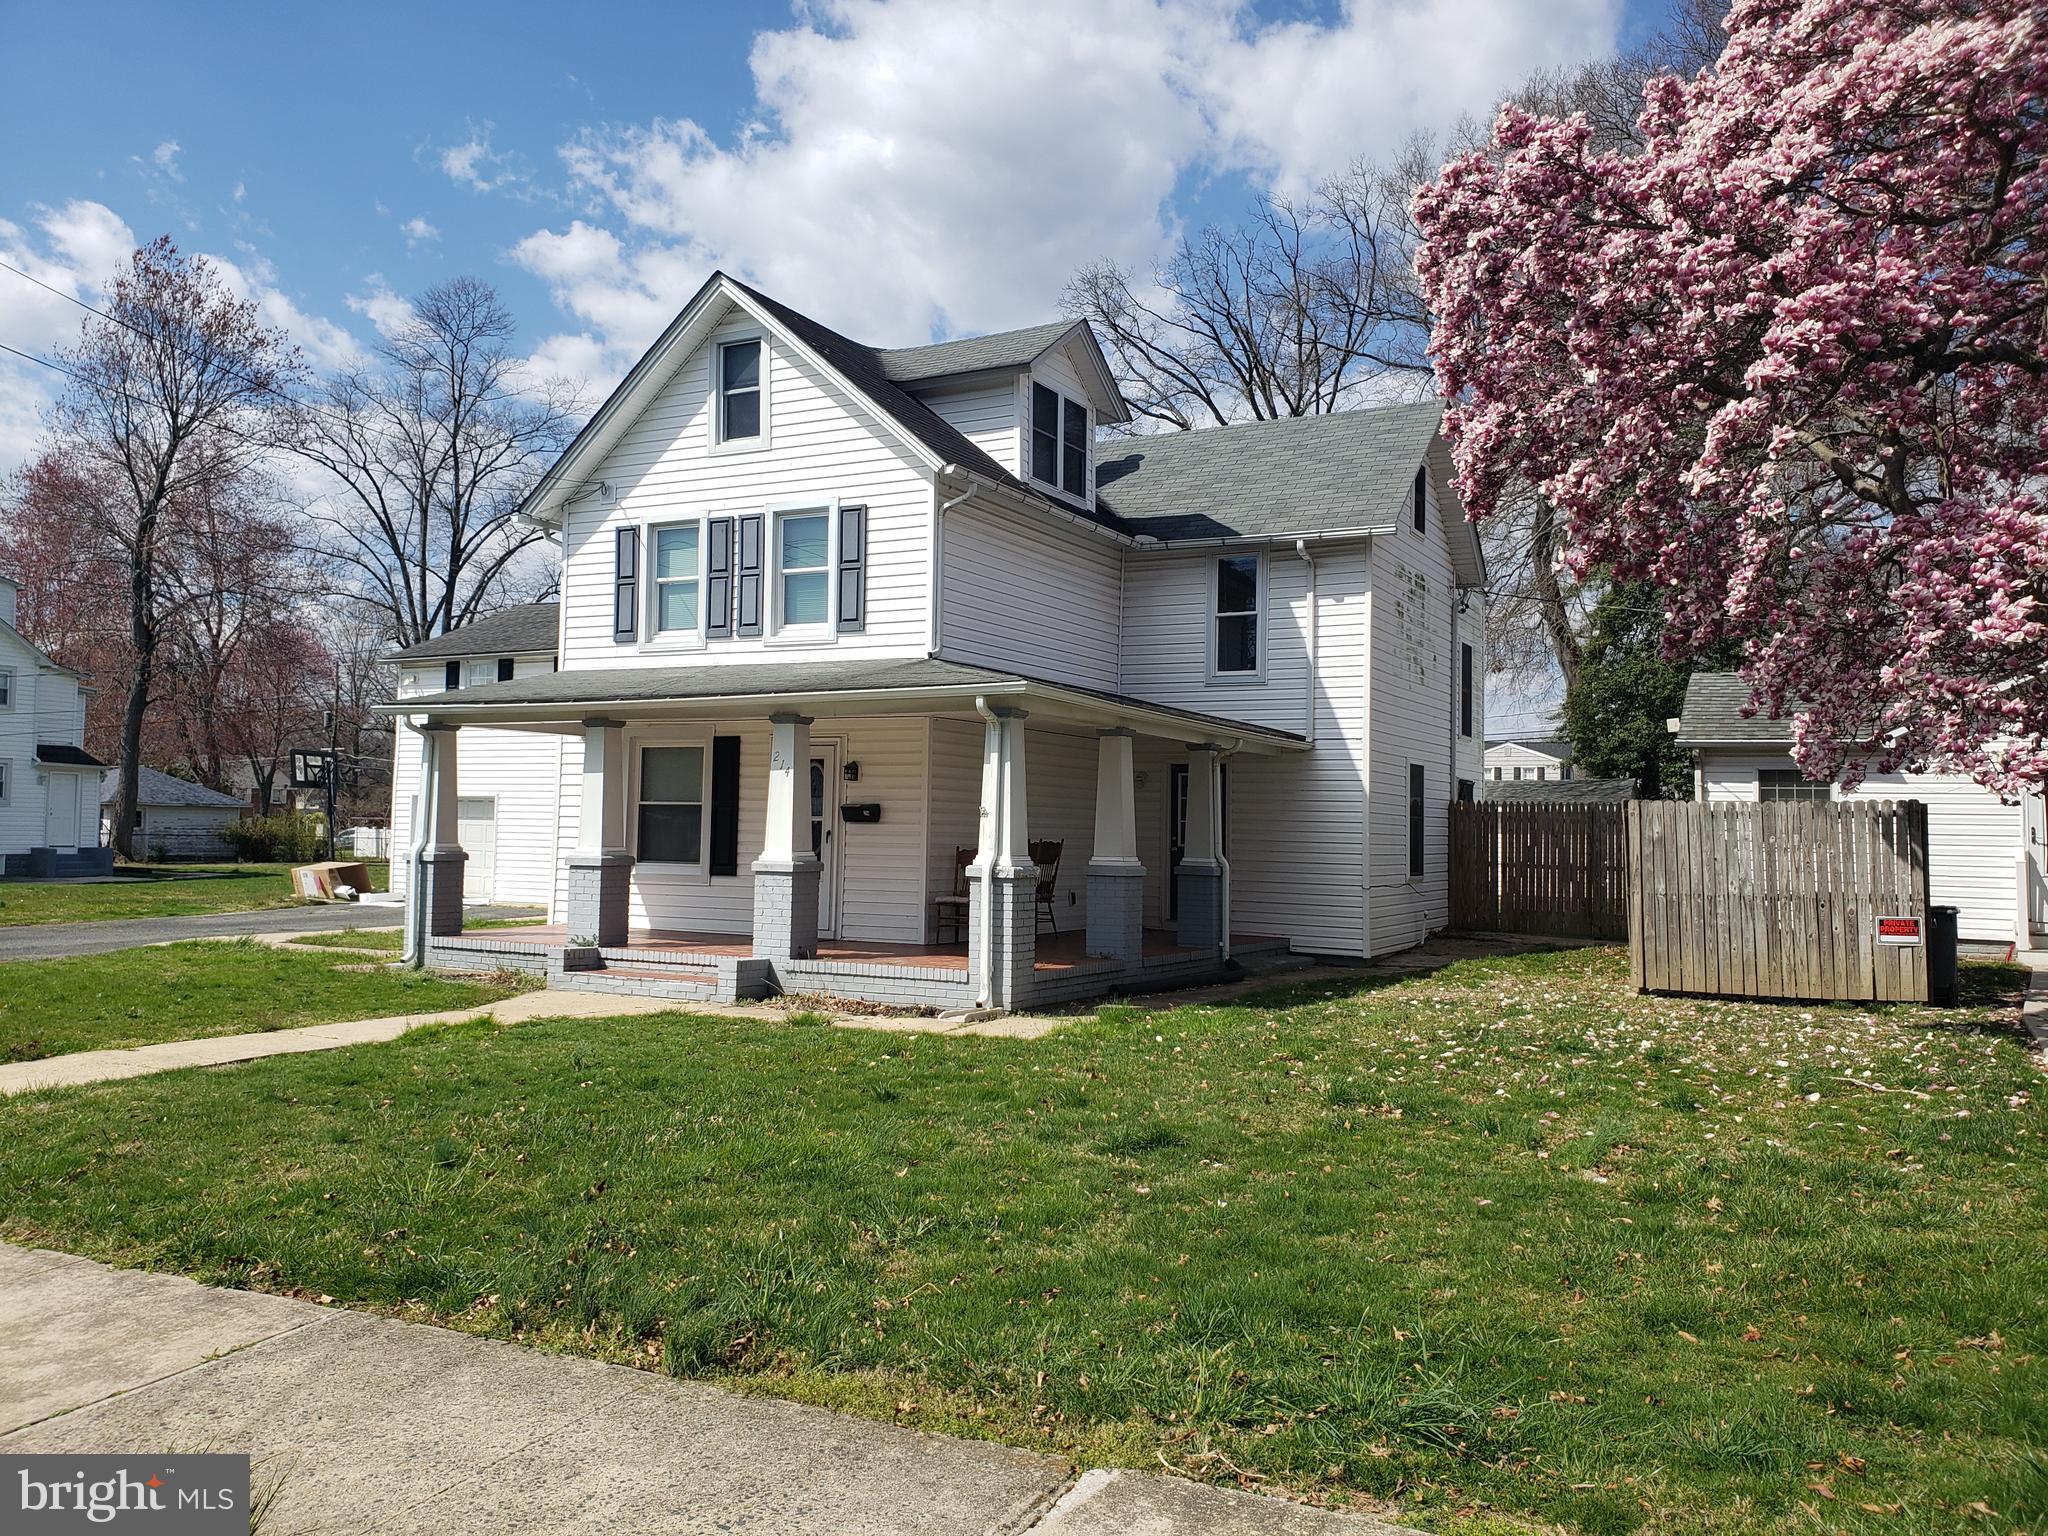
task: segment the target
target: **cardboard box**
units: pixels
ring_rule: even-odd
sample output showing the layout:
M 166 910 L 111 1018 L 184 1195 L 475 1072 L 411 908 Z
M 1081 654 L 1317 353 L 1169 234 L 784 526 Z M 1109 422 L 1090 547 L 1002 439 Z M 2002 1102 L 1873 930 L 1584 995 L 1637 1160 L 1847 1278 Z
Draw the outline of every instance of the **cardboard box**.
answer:
M 325 861 L 293 868 L 292 874 L 295 890 L 301 899 L 313 901 L 330 901 L 348 899 L 337 895 L 337 888 L 348 885 L 358 897 L 372 889 L 367 867 L 359 861 Z

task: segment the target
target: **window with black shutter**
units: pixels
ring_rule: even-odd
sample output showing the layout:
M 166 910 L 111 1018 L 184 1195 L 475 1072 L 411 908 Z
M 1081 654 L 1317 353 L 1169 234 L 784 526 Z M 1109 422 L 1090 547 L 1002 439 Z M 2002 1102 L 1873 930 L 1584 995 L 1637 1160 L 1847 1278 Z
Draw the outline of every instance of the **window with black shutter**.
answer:
M 705 583 L 706 635 L 712 638 L 730 637 L 733 627 L 733 518 L 710 518 L 706 524 Z
M 1460 716 L 1461 734 L 1469 739 L 1473 734 L 1474 649 L 1470 643 L 1461 643 L 1461 675 Z
M 1426 469 L 1418 469 L 1413 483 L 1413 496 L 1412 521 L 1414 530 L 1419 533 L 1424 532 L 1426 528 L 1427 476 Z
M 515 664 L 514 658 L 508 657 L 497 658 L 496 671 L 496 681 L 505 682 L 513 680 L 514 676 Z
M 452 660 L 445 663 L 444 676 L 444 686 L 447 690 L 452 691 L 460 689 L 462 681 L 462 666 L 460 661 Z
M 764 519 L 762 514 L 750 514 L 736 518 L 736 548 L 734 564 L 735 617 L 734 634 L 743 637 L 759 637 L 763 632 L 763 581 Z
M 734 736 L 714 737 L 712 746 L 710 823 L 708 873 L 712 876 L 732 876 L 738 873 L 740 774 L 741 738 Z

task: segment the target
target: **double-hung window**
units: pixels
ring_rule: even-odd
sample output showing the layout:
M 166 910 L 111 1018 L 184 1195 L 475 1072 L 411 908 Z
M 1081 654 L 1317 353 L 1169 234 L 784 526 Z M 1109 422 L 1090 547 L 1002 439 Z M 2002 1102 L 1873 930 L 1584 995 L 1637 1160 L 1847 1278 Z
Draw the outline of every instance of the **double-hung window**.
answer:
M 15 674 L 13 670 L 8 668 L 0 668 L 0 710 L 12 709 L 14 700 Z
M 636 852 L 638 863 L 694 865 L 702 862 L 704 819 L 704 750 L 703 746 L 650 745 L 641 747 Z
M 757 338 L 724 343 L 718 350 L 718 441 L 728 442 L 758 439 L 761 435 L 762 415 L 762 342 Z
M 0 758 L 0 805 L 10 804 L 12 785 L 12 763 L 10 759 Z
M 775 533 L 777 624 L 778 629 L 825 628 L 831 615 L 830 537 L 831 514 L 821 509 L 782 513 L 777 516 Z
M 1034 382 L 1031 387 L 1030 475 L 1035 481 L 1085 500 L 1087 494 L 1091 431 L 1087 404 L 1067 397 L 1049 386 Z
M 463 687 L 478 687 L 499 681 L 497 660 L 492 658 L 466 660 L 460 682 Z
M 654 633 L 694 635 L 699 631 L 700 601 L 700 530 L 696 522 L 651 529 L 653 627 Z
M 1262 665 L 1259 630 L 1263 563 L 1259 555 L 1222 556 L 1216 561 L 1214 592 L 1214 672 L 1219 675 L 1257 676 Z

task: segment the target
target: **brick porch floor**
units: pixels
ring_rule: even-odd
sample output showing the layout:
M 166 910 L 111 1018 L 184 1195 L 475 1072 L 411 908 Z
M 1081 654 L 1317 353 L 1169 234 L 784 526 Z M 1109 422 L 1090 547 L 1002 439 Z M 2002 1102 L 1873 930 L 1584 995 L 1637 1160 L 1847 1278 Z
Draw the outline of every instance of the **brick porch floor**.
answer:
M 836 962 L 967 971 L 969 961 L 967 944 L 914 944 L 871 941 L 820 941 L 817 959 Z M 700 931 L 636 929 L 629 932 L 625 950 L 653 954 L 745 958 L 753 953 L 749 935 Z M 1091 963 L 1085 951 L 1085 934 L 1071 932 L 1059 935 L 1041 934 L 1037 942 L 1035 970 L 1068 971 Z M 565 945 L 568 933 L 561 924 L 476 929 L 463 937 L 496 942 L 553 946 Z M 1195 954 L 1181 946 L 1172 930 L 1147 930 L 1144 935 L 1144 958 L 1149 961 Z M 1234 937 L 1236 948 L 1263 947 L 1285 942 L 1253 936 Z

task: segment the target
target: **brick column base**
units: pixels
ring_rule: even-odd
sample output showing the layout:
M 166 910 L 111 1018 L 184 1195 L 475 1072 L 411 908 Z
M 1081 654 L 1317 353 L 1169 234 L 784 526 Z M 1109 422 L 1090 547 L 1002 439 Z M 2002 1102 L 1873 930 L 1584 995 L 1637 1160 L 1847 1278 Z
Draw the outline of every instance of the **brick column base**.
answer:
M 818 944 L 818 904 L 821 867 L 816 858 L 809 856 L 786 864 L 758 861 L 753 864 L 753 909 L 752 914 L 753 956 L 770 959 L 803 959 L 816 957 Z
M 635 860 L 621 851 L 594 856 L 573 854 L 566 860 L 565 923 L 570 945 L 623 946 L 628 940 L 631 871 Z
M 968 933 L 970 974 L 978 980 L 982 973 L 980 951 L 983 940 L 983 904 L 992 898 L 984 884 L 992 886 L 993 911 L 989 931 L 992 948 L 988 969 L 990 991 L 988 1006 L 1015 1009 L 1028 1004 L 1035 961 L 1037 867 L 1027 865 L 1009 870 L 999 870 L 985 883 L 981 869 L 970 867 L 967 873 L 969 889 Z
M 419 889 L 416 895 L 424 921 L 424 933 L 430 937 L 457 936 L 463 929 L 464 870 L 468 855 L 458 847 L 428 849 L 422 855 L 418 871 Z
M 1117 959 L 1126 971 L 1138 969 L 1143 959 L 1143 914 L 1145 870 L 1141 865 L 1125 860 L 1090 861 L 1087 872 L 1087 953 L 1091 956 Z
M 1184 860 L 1176 871 L 1178 899 L 1178 939 L 1183 948 L 1220 951 L 1225 942 L 1223 904 L 1223 870 L 1219 862 Z

